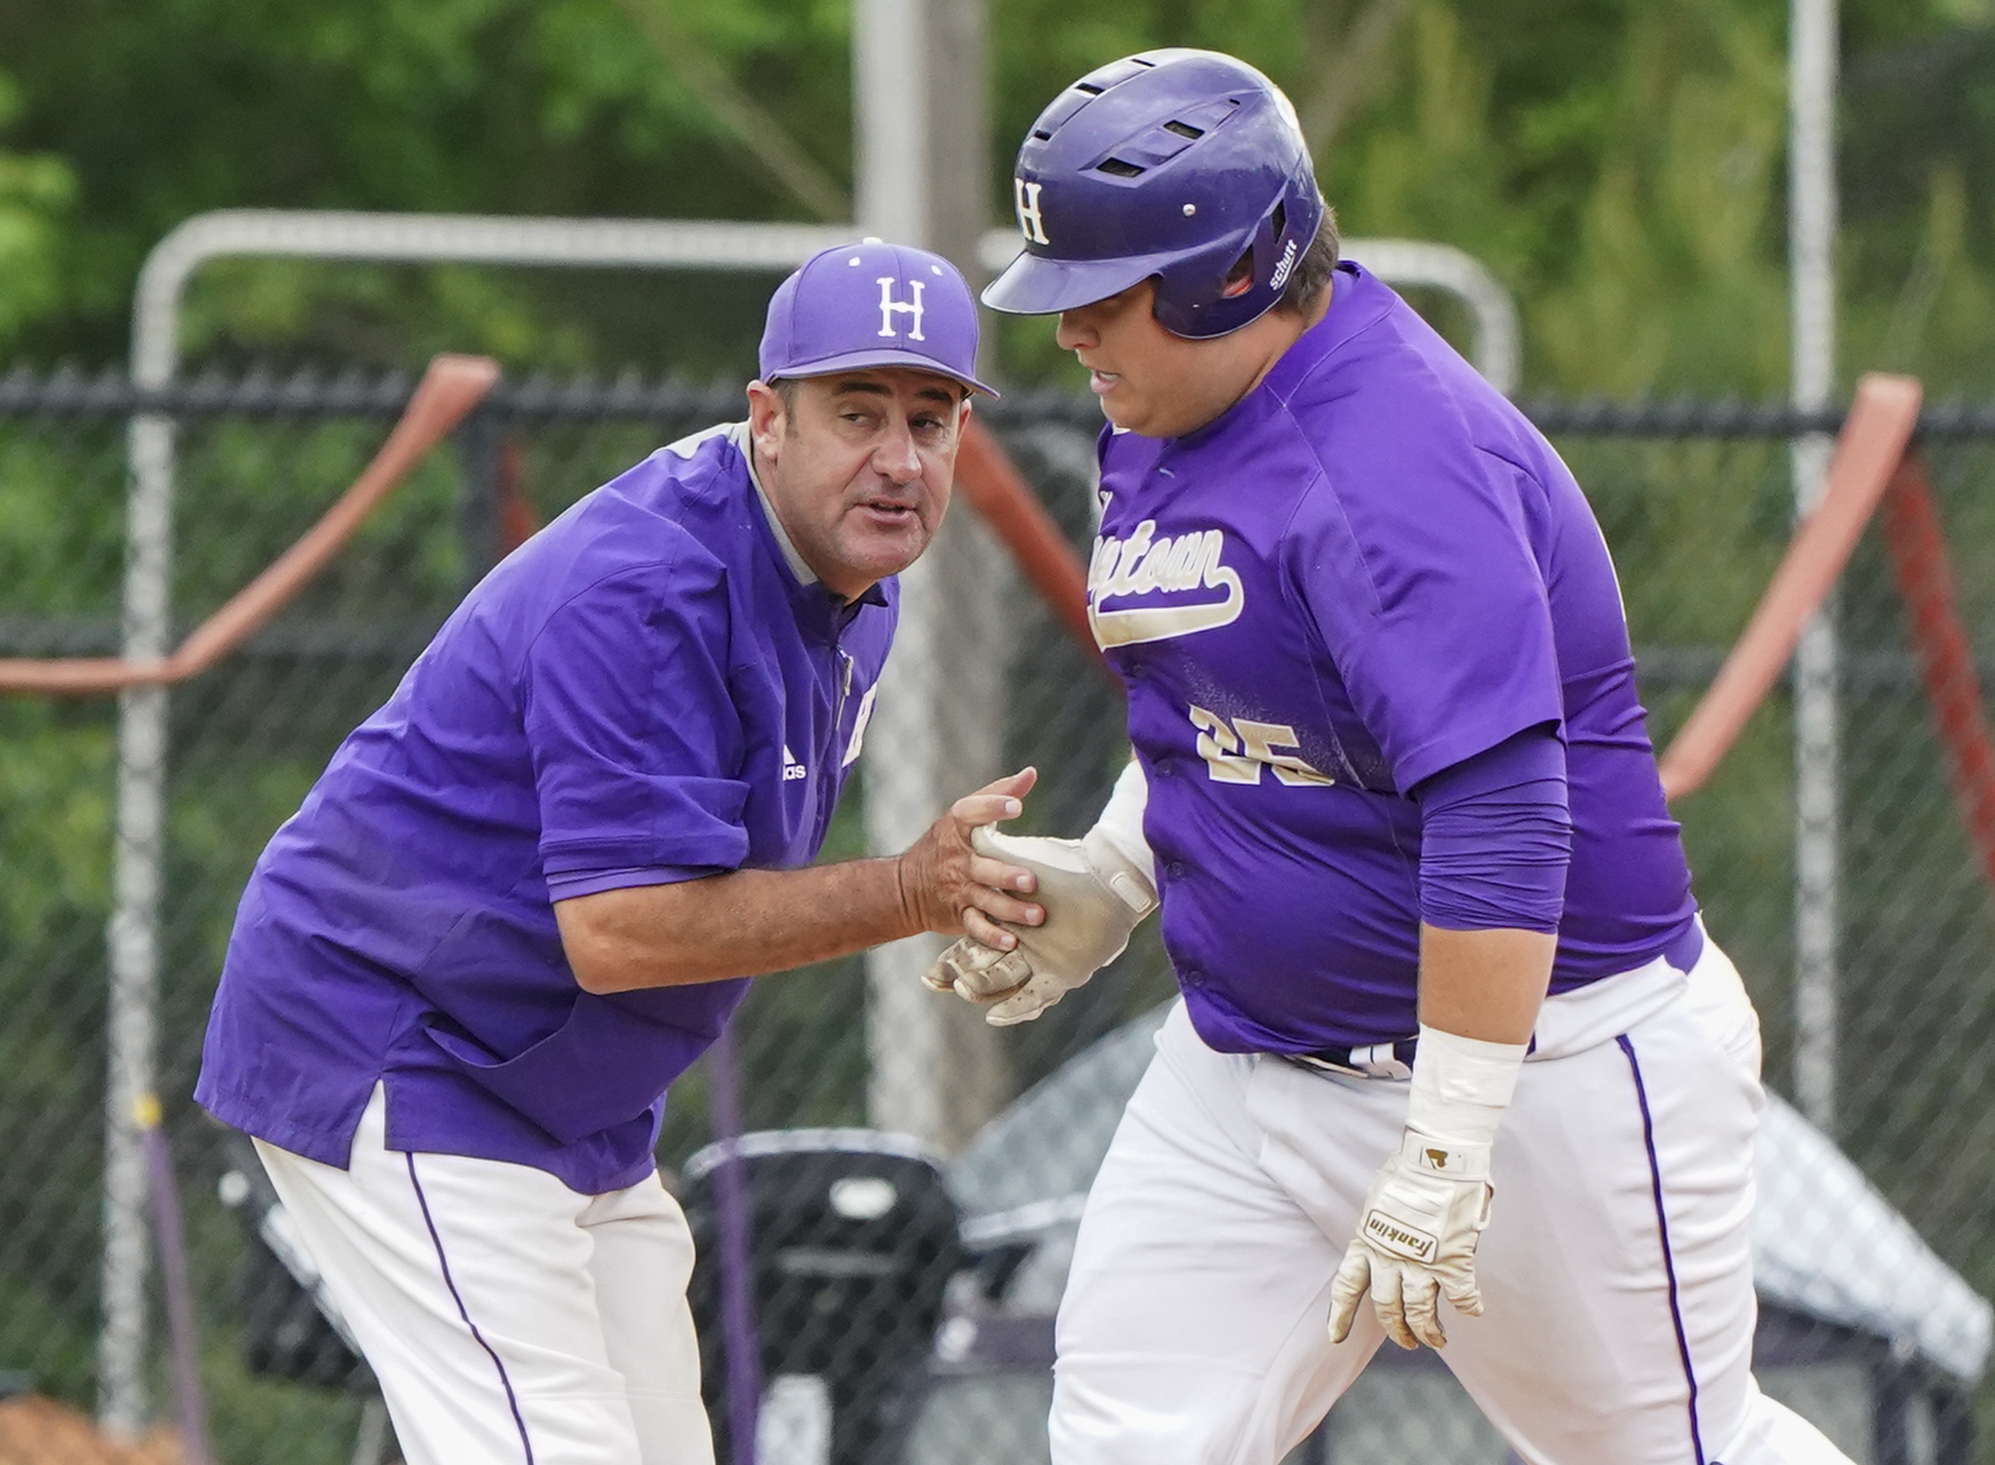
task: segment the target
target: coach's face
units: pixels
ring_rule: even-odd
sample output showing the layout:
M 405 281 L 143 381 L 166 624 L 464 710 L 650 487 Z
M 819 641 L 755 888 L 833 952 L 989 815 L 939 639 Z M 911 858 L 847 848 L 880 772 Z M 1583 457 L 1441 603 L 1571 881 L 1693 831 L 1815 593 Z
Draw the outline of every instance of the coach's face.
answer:
M 969 411 L 966 390 L 950 378 L 912 368 L 885 367 L 794 380 L 786 394 L 758 380 L 749 387 L 752 436 L 760 479 L 795 550 L 831 591 L 848 600 L 910 565 L 929 545 L 948 507 L 960 435 Z
M 1185 435 L 1215 420 L 1256 385 L 1300 331 L 1295 319 L 1270 313 L 1225 336 L 1195 340 L 1176 336 L 1159 323 L 1154 316 L 1155 284 L 1148 279 L 1111 297 L 1061 312 L 1055 339 L 1090 371 L 1089 386 L 1100 399 L 1105 415 L 1116 426 L 1155 439 Z

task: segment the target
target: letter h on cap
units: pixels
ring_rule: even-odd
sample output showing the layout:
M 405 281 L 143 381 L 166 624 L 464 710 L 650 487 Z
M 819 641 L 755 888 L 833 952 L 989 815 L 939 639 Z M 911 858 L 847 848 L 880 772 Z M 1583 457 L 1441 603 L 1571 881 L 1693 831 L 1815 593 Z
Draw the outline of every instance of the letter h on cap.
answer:
M 924 283 L 917 280 L 909 282 L 913 295 L 912 302 L 901 302 L 894 299 L 893 290 L 895 280 L 893 276 L 879 276 L 881 324 L 878 336 L 899 339 L 899 333 L 895 328 L 894 315 L 903 313 L 912 314 L 913 320 L 906 339 L 921 341 L 925 339 L 921 328 L 924 309 L 922 299 Z

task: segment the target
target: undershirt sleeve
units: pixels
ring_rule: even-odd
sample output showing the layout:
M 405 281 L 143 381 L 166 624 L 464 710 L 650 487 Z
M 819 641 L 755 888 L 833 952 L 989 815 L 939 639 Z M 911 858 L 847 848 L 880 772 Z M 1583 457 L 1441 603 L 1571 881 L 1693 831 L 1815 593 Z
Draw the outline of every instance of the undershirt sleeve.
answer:
M 1561 917 L 1572 842 L 1564 747 L 1552 725 L 1541 724 L 1431 776 L 1412 791 L 1423 815 L 1419 879 L 1421 916 L 1425 924 L 1452 930 L 1520 929 L 1556 935 Z

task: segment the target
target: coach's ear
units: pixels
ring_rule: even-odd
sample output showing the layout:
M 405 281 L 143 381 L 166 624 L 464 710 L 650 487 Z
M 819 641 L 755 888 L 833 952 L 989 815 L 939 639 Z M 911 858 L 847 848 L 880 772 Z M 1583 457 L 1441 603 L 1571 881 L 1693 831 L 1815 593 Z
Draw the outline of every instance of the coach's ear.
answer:
M 782 437 L 787 409 L 783 393 L 775 386 L 758 379 L 748 383 L 749 422 L 751 441 L 758 454 L 773 462 L 779 451 L 778 445 Z

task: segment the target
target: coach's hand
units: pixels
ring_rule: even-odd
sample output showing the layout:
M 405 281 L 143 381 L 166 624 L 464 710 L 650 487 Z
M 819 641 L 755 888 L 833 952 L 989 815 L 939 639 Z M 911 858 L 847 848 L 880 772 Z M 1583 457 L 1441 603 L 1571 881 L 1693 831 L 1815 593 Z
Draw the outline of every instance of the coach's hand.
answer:
M 918 930 L 973 937 L 1002 950 L 1017 944 L 1011 929 L 1030 929 L 1044 918 L 1042 907 L 1026 899 L 1037 885 L 1032 871 L 981 852 L 971 844 L 972 832 L 1021 813 L 1021 800 L 1036 782 L 1036 770 L 1028 767 L 962 798 L 896 861 L 901 903 Z
M 967 936 L 949 947 L 923 977 L 931 987 L 991 1006 L 985 1018 L 993 1025 L 1006 1026 L 1034 1019 L 1122 952 L 1135 925 L 1158 904 L 1151 876 L 1123 855 L 1098 827 L 1080 840 L 1009 836 L 981 826 L 971 834 L 977 851 L 1033 872 L 1045 920 L 1039 927 L 1015 930 L 1016 945 L 1006 951 Z
M 1472 1265 L 1476 1245 L 1488 1219 L 1491 1197 L 1489 1143 L 1466 1145 L 1440 1140 L 1408 1127 L 1399 1150 L 1381 1168 L 1368 1193 L 1355 1236 L 1334 1278 L 1328 1329 L 1333 1344 L 1347 1338 L 1358 1308 L 1368 1292 L 1388 1335 L 1403 1348 L 1413 1349 L 1423 1342 L 1438 1350 L 1446 1341 L 1437 1306 L 1442 1295 L 1461 1313 L 1479 1316 L 1483 1308 Z

